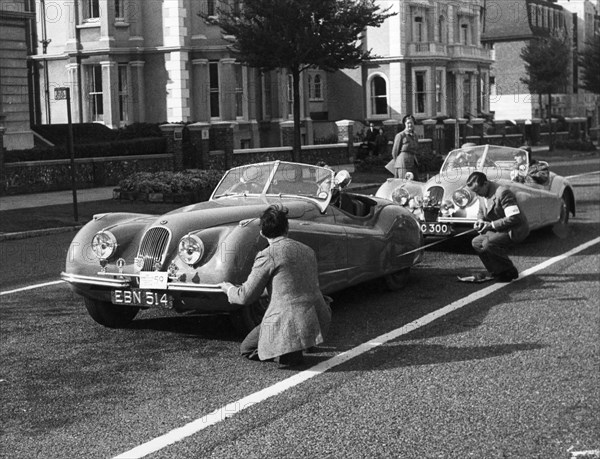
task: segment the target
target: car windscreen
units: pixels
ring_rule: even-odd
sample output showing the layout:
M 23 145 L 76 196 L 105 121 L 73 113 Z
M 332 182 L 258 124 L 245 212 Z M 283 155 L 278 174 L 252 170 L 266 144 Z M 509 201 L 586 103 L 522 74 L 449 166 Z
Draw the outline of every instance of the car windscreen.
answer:
M 271 174 L 274 163 L 264 163 L 266 164 L 249 165 L 236 168 L 229 170 L 223 178 L 214 193 L 214 197 L 242 194 L 261 194 L 265 187 Z
M 333 173 L 330 169 L 302 164 L 283 162 L 279 164 L 272 181 L 266 193 L 277 195 L 294 195 L 308 197 L 324 201 L 330 196 L 333 179 Z

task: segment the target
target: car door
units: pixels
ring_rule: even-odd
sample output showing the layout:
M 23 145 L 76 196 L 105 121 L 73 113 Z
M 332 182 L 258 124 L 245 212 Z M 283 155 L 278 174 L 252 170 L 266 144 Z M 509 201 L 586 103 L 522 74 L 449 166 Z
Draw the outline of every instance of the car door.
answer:
M 310 202 L 302 202 L 302 212 L 297 213 L 297 218 L 289 218 L 289 237 L 299 241 L 311 247 L 316 253 L 319 270 L 319 276 L 320 288 L 324 293 L 328 293 L 343 289 L 348 286 L 348 280 L 347 239 L 345 230 L 336 220 L 331 207 L 327 208 L 326 212 L 322 213 L 316 205 Z

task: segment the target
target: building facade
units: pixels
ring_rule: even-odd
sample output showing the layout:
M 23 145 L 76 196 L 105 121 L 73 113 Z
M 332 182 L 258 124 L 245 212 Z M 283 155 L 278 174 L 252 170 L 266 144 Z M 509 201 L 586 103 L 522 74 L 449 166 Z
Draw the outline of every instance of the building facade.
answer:
M 552 95 L 552 114 L 567 117 L 587 117 L 591 125 L 598 125 L 597 105 L 598 97 L 581 89 L 578 68 L 578 53 L 583 49 L 584 43 L 592 37 L 597 15 L 596 6 L 588 0 L 553 1 L 543 0 L 513 0 L 509 2 L 487 1 L 484 31 L 481 40 L 494 48 L 494 63 L 492 67 L 490 106 L 496 118 L 518 120 L 548 117 L 548 97 L 530 94 L 527 87 L 521 82 L 521 78 L 526 76 L 525 64 L 520 57 L 520 52 L 531 40 L 553 34 L 565 38 L 572 50 L 571 63 L 569 67 L 569 81 L 563 93 Z
M 355 104 L 345 110 L 341 107 L 332 108 L 332 112 L 346 118 L 375 120 L 400 119 L 407 114 L 413 114 L 417 119 L 478 117 L 489 112 L 489 72 L 492 61 L 490 49 L 480 42 L 483 14 L 483 1 L 476 0 L 451 2 L 427 0 L 409 0 L 405 1 L 380 1 L 380 6 L 398 14 L 388 19 L 380 28 L 369 28 L 365 33 L 363 44 L 376 57 L 365 63 L 359 71 L 342 71 L 343 77 L 335 75 L 331 77 L 333 87 L 340 87 L 343 93 L 353 87 L 361 95 Z M 344 94 L 337 94 L 333 99 L 342 100 Z M 340 85 L 341 77 L 349 81 Z
M 35 46 L 35 16 L 32 2 L 28 0 L 0 0 L 0 126 L 3 136 L 3 144 L 6 149 L 27 149 L 33 147 L 34 143 L 33 133 L 30 129 L 30 113 L 33 109 L 29 95 L 31 91 L 30 80 L 31 70 L 28 64 L 27 57 Z

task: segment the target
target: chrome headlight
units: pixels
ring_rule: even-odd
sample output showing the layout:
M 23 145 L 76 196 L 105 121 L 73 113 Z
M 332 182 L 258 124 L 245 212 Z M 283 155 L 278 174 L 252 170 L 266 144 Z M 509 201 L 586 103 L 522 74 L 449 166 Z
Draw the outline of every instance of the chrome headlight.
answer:
M 188 234 L 181 239 L 178 246 L 178 254 L 181 260 L 185 263 L 189 265 L 193 265 L 201 259 L 204 252 L 204 245 L 202 241 L 198 236 L 194 235 Z
M 115 236 L 109 231 L 100 231 L 93 237 L 92 242 L 92 250 L 95 255 L 101 260 L 106 260 L 110 258 L 115 252 L 117 247 L 117 241 Z
M 392 200 L 398 204 L 404 206 L 409 202 L 410 198 L 410 193 L 404 188 L 400 187 L 395 189 L 392 193 Z
M 457 207 L 461 208 L 465 208 L 472 200 L 473 196 L 469 190 L 465 188 L 460 188 L 453 193 L 452 197 L 452 201 Z

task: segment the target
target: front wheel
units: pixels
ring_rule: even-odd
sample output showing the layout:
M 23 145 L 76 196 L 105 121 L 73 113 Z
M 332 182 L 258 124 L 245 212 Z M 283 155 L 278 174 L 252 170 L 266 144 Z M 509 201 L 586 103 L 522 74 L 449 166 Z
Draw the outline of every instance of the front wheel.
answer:
M 571 211 L 570 206 L 570 202 L 566 193 L 563 193 L 562 197 L 561 198 L 561 204 L 560 215 L 558 223 L 563 225 L 567 225 L 569 220 L 569 215 Z
M 109 302 L 96 300 L 87 298 L 84 298 L 85 306 L 89 314 L 97 323 L 110 328 L 122 328 L 128 325 L 132 321 L 140 309 L 136 307 L 121 306 L 115 305 Z
M 396 291 L 404 288 L 408 283 L 409 276 L 410 272 L 410 268 L 406 268 L 399 271 L 385 275 L 384 280 L 386 286 L 388 290 L 392 291 Z
M 243 334 L 247 334 L 258 325 L 259 325 L 267 309 L 269 302 L 268 297 L 261 297 L 259 300 L 249 305 L 244 306 L 237 311 L 233 312 L 229 315 L 231 323 L 236 330 Z

